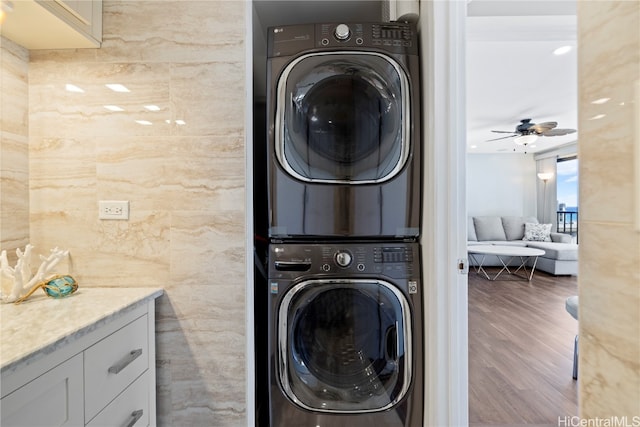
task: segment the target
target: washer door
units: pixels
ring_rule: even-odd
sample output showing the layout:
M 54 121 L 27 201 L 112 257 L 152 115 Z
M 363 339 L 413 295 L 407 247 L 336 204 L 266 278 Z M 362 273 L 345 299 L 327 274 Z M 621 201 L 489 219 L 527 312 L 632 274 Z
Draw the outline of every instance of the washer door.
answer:
M 278 313 L 279 375 L 283 390 L 292 401 L 305 409 L 324 412 L 355 413 L 382 411 L 390 408 L 400 401 L 410 387 L 412 362 L 410 310 L 408 302 L 400 290 L 389 283 L 381 280 L 310 280 L 302 282 L 289 290 L 282 300 Z
M 407 160 L 410 149 L 410 103 L 407 77 L 400 65 L 390 57 L 377 53 L 355 52 L 335 52 L 310 54 L 299 57 L 285 68 L 278 82 L 275 135 L 275 151 L 280 165 L 291 175 L 306 182 L 362 184 L 383 182 L 392 178 L 402 169 Z

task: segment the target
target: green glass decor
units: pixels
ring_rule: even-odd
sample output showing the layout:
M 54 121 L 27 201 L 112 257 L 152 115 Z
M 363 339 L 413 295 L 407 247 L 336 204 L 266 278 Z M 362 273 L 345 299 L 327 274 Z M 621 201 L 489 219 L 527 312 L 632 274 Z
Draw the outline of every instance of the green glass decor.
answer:
M 75 279 L 69 275 L 57 275 L 35 285 L 22 297 L 14 303 L 19 304 L 33 294 L 37 289 L 42 288 L 46 295 L 53 298 L 62 298 L 70 295 L 78 289 L 78 285 Z

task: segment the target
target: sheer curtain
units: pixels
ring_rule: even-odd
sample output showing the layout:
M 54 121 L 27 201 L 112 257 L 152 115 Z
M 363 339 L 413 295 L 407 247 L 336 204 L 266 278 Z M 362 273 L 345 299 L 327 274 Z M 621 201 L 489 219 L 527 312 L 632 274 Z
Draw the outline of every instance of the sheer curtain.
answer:
M 557 176 L 557 156 L 554 156 L 536 160 L 537 183 L 536 187 L 537 191 L 537 218 L 540 223 L 551 223 L 553 232 L 557 229 L 557 188 L 556 184 Z M 538 174 L 542 173 L 551 174 L 551 177 L 545 181 L 539 178 Z

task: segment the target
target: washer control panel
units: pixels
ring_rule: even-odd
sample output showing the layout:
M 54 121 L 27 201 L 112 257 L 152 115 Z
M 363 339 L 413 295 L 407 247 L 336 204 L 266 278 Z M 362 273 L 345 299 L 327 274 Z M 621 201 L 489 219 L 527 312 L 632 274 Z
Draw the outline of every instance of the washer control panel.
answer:
M 361 274 L 380 275 L 398 279 L 405 278 L 420 277 L 419 263 L 420 257 L 420 248 L 418 243 L 393 242 L 377 243 L 361 243 L 322 244 L 316 243 L 288 243 L 274 244 L 270 245 L 269 274 L 271 278 L 293 279 L 306 275 L 338 276 L 342 277 L 346 274 Z
M 418 55 L 418 35 L 414 25 L 410 23 L 397 22 L 363 23 L 341 22 L 343 23 L 309 24 L 289 25 L 272 27 L 268 28 L 268 36 L 267 57 L 274 57 L 294 55 L 311 50 L 322 50 L 326 48 L 335 50 L 350 49 L 381 50 L 394 53 L 412 55 Z

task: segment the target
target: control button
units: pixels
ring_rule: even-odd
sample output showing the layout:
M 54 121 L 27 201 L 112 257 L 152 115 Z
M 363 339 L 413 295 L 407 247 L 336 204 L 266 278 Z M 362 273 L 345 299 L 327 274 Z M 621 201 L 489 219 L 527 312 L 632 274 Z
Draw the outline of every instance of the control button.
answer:
M 360 271 L 364 271 L 365 269 L 365 265 L 361 263 L 360 262 L 357 266 L 357 270 Z
M 336 253 L 335 258 L 336 263 L 341 267 L 346 267 L 350 265 L 352 261 L 352 256 L 349 252 L 345 251 L 340 251 Z
M 339 24 L 336 28 L 334 32 L 336 39 L 341 40 L 343 41 L 348 39 L 350 35 L 350 31 L 349 27 L 345 24 Z
M 358 45 L 362 45 L 363 43 L 363 39 L 359 37 L 357 38 L 356 39 L 356 44 Z
M 322 270 L 325 271 L 329 271 L 330 269 L 330 265 L 326 263 L 322 265 Z
M 329 39 L 325 38 L 324 37 L 321 41 L 321 43 L 324 47 L 325 46 L 329 45 Z

